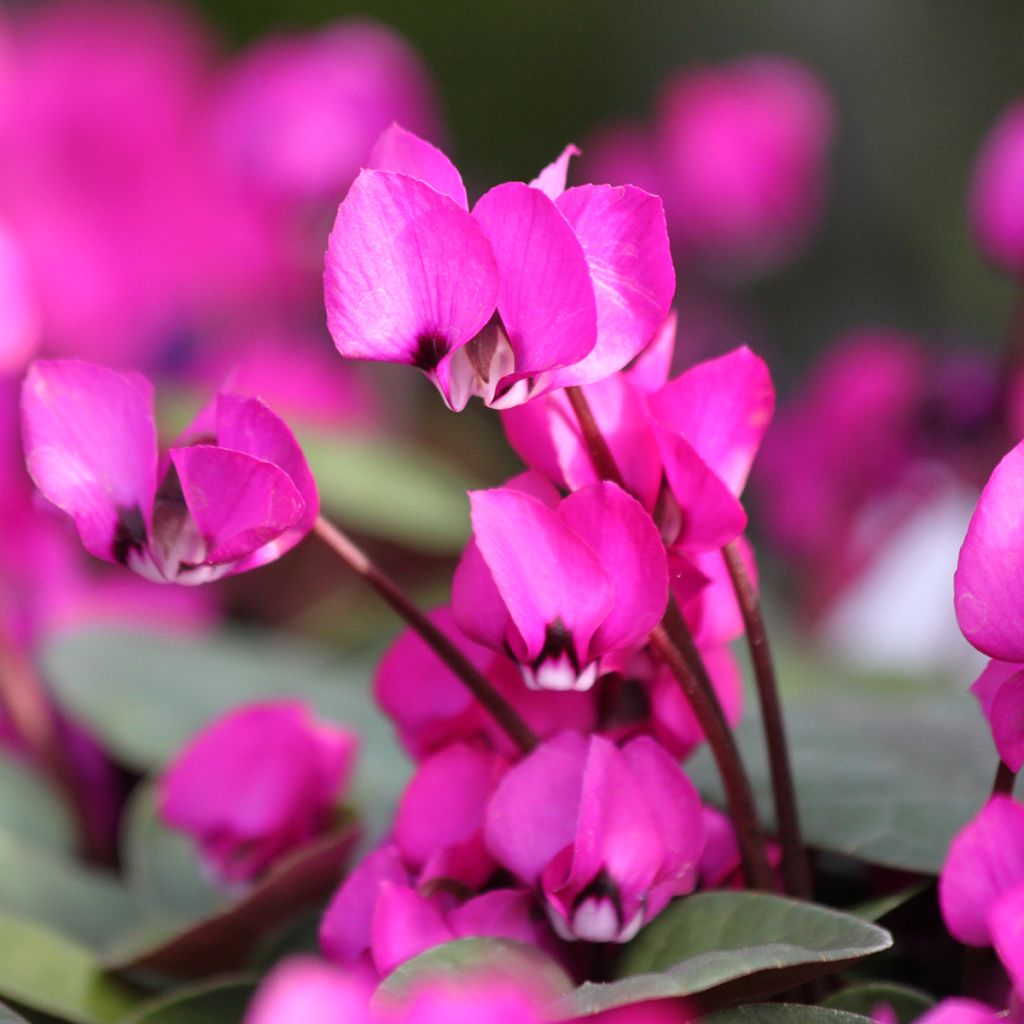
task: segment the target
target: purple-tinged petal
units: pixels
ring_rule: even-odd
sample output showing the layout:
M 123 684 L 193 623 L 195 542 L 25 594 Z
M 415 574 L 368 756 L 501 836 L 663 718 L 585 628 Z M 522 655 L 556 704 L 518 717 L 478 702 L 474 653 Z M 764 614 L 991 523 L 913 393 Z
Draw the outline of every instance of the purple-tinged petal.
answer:
M 597 335 L 597 314 L 593 285 L 584 252 L 573 230 L 551 200 L 541 192 L 522 183 L 510 182 L 491 189 L 476 204 L 472 214 L 490 241 L 499 271 L 497 306 L 514 356 L 514 371 L 498 383 L 493 399 L 498 403 L 513 382 L 578 362 L 593 349 Z
M 597 307 L 597 342 L 585 358 L 555 375 L 558 385 L 593 383 L 623 368 L 650 342 L 667 315 L 676 286 L 662 200 L 632 186 L 586 185 L 567 190 L 557 201 L 558 208 L 572 226 L 583 249 L 590 271 Z
M 316 484 L 301 448 L 292 432 L 283 420 L 258 399 L 222 393 L 216 398 L 216 442 L 218 446 L 244 453 L 273 464 L 286 473 L 298 490 L 304 502 L 304 510 L 288 538 L 288 547 L 283 547 L 279 540 L 276 555 L 282 554 L 301 539 L 312 526 L 319 512 L 319 499 Z
M 210 565 L 221 565 L 237 561 L 255 553 L 298 523 L 304 512 L 302 495 L 287 474 L 275 465 L 243 453 L 209 445 L 198 445 L 188 448 L 171 449 L 170 455 L 179 479 L 184 499 L 205 546 L 199 562 Z M 189 568 L 189 563 L 182 561 L 178 567 L 171 565 L 167 568 L 173 572 Z
M 529 182 L 530 187 L 536 188 L 546 195 L 554 202 L 565 192 L 569 163 L 572 157 L 577 157 L 581 154 L 579 150 L 574 144 L 568 144 L 556 160 L 546 166 L 534 179 Z
M 1006 1020 L 1005 1015 L 989 1006 L 972 999 L 957 997 L 950 997 L 942 1000 L 916 1020 L 915 1024 L 1000 1024 Z
M 984 653 L 998 660 L 1024 662 L 1024 548 L 1024 522 L 1019 512 L 1024 505 L 1024 443 L 1020 443 L 1004 456 L 992 473 L 981 494 L 961 549 L 954 581 L 956 614 L 960 627 L 968 641 Z
M 392 124 L 378 139 L 365 166 L 371 169 L 399 172 L 422 181 L 453 200 L 464 209 L 468 209 L 468 197 L 460 174 L 447 156 L 434 146 L 397 124 Z
M 983 946 L 991 944 L 989 916 L 996 903 L 1008 892 L 1024 882 L 1024 807 L 1009 797 L 997 796 L 991 799 L 977 816 L 969 822 L 953 840 L 939 880 L 939 903 L 948 929 L 955 938 L 968 945 Z
M 1024 885 L 1020 885 L 997 901 L 991 913 L 989 923 L 994 945 L 999 957 L 1010 976 L 1017 995 L 1024 994 Z
M 332 1024 L 343 1021 L 347 1024 L 372 1024 L 369 1001 L 373 991 L 370 979 L 358 974 L 348 974 L 311 957 L 293 957 L 277 965 L 262 984 L 246 1014 L 244 1024 Z
M 723 356 L 698 364 L 651 396 L 650 403 L 652 414 L 670 431 L 685 438 L 736 496 L 741 493 L 774 409 L 774 389 L 765 362 L 744 346 Z
M 1024 765 L 1024 665 L 992 660 L 971 687 L 971 691 L 978 700 L 993 733 L 993 738 L 1002 761 L 1015 772 L 1019 772 Z
M 41 316 L 30 287 L 28 267 L 21 248 L 16 238 L 0 222 L 0 373 L 19 372 L 37 349 L 41 332 Z
M 513 489 L 503 488 L 469 493 L 475 541 L 493 577 L 494 583 L 525 644 L 524 661 L 535 661 L 555 642 L 568 649 L 564 652 L 581 662 L 596 630 L 612 609 L 614 594 L 612 582 L 593 549 L 560 519 L 559 515 L 533 497 Z
M 21 399 L 23 435 L 28 469 L 39 489 L 52 502 L 72 516 L 86 550 L 101 559 L 126 564 L 132 552 L 144 549 L 152 519 L 157 467 L 157 441 L 152 409 L 152 388 L 140 377 L 73 360 L 37 361 L 30 366 L 23 385 Z
M 491 571 L 475 540 L 471 539 L 464 550 L 453 576 L 452 589 L 452 612 L 454 620 L 465 637 L 492 650 L 503 651 L 510 642 L 510 634 L 519 635 L 503 599 L 496 585 Z M 521 646 L 525 646 L 519 636 Z
M 381 885 L 373 916 L 371 932 L 371 947 L 374 964 L 381 976 L 386 976 L 403 962 L 437 945 L 453 940 L 456 936 L 448 926 L 441 911 L 433 901 L 421 895 L 411 887 L 384 881 Z
M 485 822 L 485 842 L 494 858 L 526 884 L 533 884 L 551 859 L 574 841 L 589 743 L 581 734 L 566 732 L 542 744 L 509 771 L 497 788 L 488 807 Z
M 665 551 L 657 527 L 639 502 L 613 483 L 606 482 L 585 487 L 568 496 L 559 507 L 558 516 L 591 546 L 613 583 L 615 598 L 612 608 L 597 629 L 589 646 L 593 657 L 644 641 L 664 613 L 668 598 L 668 575 Z
M 482 829 L 487 802 L 507 766 L 506 759 L 488 749 L 457 742 L 424 760 L 402 795 L 395 820 L 394 840 L 406 864 L 413 868 L 420 868 L 448 849 L 470 841 Z M 477 884 L 484 883 L 493 869 L 493 862 L 465 865 L 473 874 L 483 876 L 472 880 Z
M 410 878 L 395 845 L 387 845 L 367 855 L 351 873 L 329 903 L 320 924 L 319 939 L 324 955 L 332 961 L 341 965 L 357 964 L 371 947 L 371 932 L 375 908 L 382 885 L 388 882 L 398 885 L 409 885 Z
M 736 496 L 686 439 L 656 423 L 655 436 L 661 451 L 666 480 L 678 506 L 680 527 L 670 546 L 690 552 L 716 550 L 738 537 L 746 527 L 747 517 L 743 507 Z
M 361 172 L 340 207 L 328 243 L 325 272 L 325 293 L 329 330 L 340 353 L 348 357 L 409 363 L 431 374 L 446 355 L 472 339 L 491 318 L 498 293 L 498 270 L 489 244 L 477 221 L 448 197 L 423 182 L 399 173 L 369 170 Z
M 448 922 L 458 938 L 485 936 L 509 939 L 539 946 L 547 937 L 546 929 L 541 926 L 536 916 L 537 904 L 531 893 L 524 889 L 498 889 L 483 894 L 468 901 L 448 914 Z

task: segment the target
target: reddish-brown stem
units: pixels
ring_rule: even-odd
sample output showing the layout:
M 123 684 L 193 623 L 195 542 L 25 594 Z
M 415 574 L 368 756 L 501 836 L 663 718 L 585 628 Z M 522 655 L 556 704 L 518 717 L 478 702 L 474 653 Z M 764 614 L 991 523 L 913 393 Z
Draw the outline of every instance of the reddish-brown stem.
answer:
M 752 790 L 735 741 L 703 661 L 675 600 L 670 596 L 665 618 L 650 636 L 651 646 L 675 675 L 705 735 L 722 778 L 729 810 L 737 835 L 745 878 L 749 887 L 768 890 L 774 887 Z M 602 479 L 611 481 L 628 490 L 610 447 L 601 432 L 583 389 L 574 386 L 565 389 L 580 426 L 583 439 L 595 469 Z
M 1000 759 L 991 789 L 992 796 L 1001 795 L 1012 795 L 1014 789 L 1016 778 L 1016 773 Z
M 486 678 L 451 641 L 401 590 L 394 581 L 373 564 L 369 557 L 337 527 L 321 515 L 314 524 L 314 532 L 347 566 L 373 588 L 420 636 L 463 682 L 481 704 L 523 751 L 529 751 L 538 743 L 537 737 L 512 706 L 501 697 Z
M 759 826 L 754 798 L 732 733 L 717 701 L 711 699 L 708 691 L 671 639 L 663 624 L 659 625 L 650 635 L 651 647 L 673 673 L 682 689 L 709 744 L 724 785 L 728 807 L 737 836 L 744 876 L 748 886 L 754 889 L 769 890 L 773 888 L 772 875 L 765 851 L 764 839 Z
M 812 888 L 810 870 L 801 832 L 798 808 L 776 676 L 767 633 L 758 595 L 745 566 L 738 544 L 734 541 L 723 548 L 723 554 L 742 615 L 762 716 L 779 838 L 782 851 L 782 873 L 787 893 L 805 899 L 810 899 Z
M 570 386 L 565 389 L 566 394 L 576 416 L 592 463 L 600 478 L 616 483 L 625 490 L 628 490 L 613 454 L 598 426 L 586 396 L 580 386 Z

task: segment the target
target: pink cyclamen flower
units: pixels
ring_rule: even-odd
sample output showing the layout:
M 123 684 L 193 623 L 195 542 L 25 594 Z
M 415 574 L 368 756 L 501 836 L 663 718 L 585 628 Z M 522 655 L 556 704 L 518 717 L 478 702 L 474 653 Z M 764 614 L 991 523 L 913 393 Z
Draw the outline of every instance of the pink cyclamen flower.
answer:
M 783 57 L 761 56 L 741 60 L 728 65 L 685 70 L 669 83 L 663 93 L 655 131 L 657 152 L 672 232 L 684 248 L 703 263 L 748 276 L 790 261 L 804 248 L 821 220 L 825 202 L 828 153 L 836 117 L 831 99 L 823 84 L 810 69 Z
M 262 983 L 246 1013 L 245 1024 L 372 1024 L 373 1018 L 370 1011 L 370 999 L 373 991 L 371 979 L 357 972 L 347 972 L 308 956 L 290 958 L 278 964 Z
M 485 828 L 486 842 L 493 856 L 525 884 L 538 887 L 555 930 L 562 938 L 601 942 L 625 942 L 666 906 L 673 896 L 690 891 L 695 884 L 699 857 L 705 840 L 699 795 L 673 759 L 652 739 L 640 736 L 620 749 L 603 737 L 564 733 L 544 743 L 508 772 L 490 801 Z
M 159 786 L 159 814 L 171 826 L 194 837 L 207 864 L 225 881 L 248 881 L 266 870 L 276 859 L 327 831 L 333 822 L 338 800 L 351 776 L 357 749 L 357 736 L 345 728 L 316 720 L 302 701 L 279 700 L 245 706 L 222 717 L 200 732 L 165 771 Z
M 508 182 L 489 190 L 471 210 L 460 174 L 443 153 L 395 125 L 384 134 L 340 206 L 326 254 L 325 287 L 328 327 L 341 355 L 416 365 L 434 382 L 451 408 L 460 411 L 475 393 L 495 408 L 513 406 L 554 387 L 596 381 L 620 369 L 647 343 L 667 313 L 675 285 L 661 200 L 633 187 L 583 186 L 565 190 L 566 153 L 532 183 Z
M 1009 107 L 1000 117 L 984 142 L 972 176 L 969 199 L 971 228 L 975 242 L 985 259 L 998 269 L 1015 278 L 1024 278 L 1024 130 L 1024 101 L 1018 101 Z
M 301 450 L 287 426 L 259 400 L 222 393 L 199 415 L 179 445 L 171 449 L 162 463 L 158 458 L 152 387 L 143 377 L 73 360 L 34 362 L 22 388 L 22 419 L 27 466 L 37 486 L 49 500 L 72 516 L 85 548 L 96 557 L 125 565 L 153 581 L 196 584 L 257 567 L 282 556 L 309 532 L 318 512 L 318 492 Z
M 519 662 L 527 684 L 538 689 L 587 690 L 597 678 L 641 645 L 664 613 L 668 597 L 668 575 L 664 549 L 653 521 L 638 502 L 612 483 L 589 484 L 564 499 L 540 477 L 526 474 L 503 488 L 469 493 L 474 536 L 464 552 L 453 581 L 453 614 L 462 631 L 476 642 L 511 655 Z
M 463 683 L 411 627 L 403 632 L 378 664 L 373 688 L 378 705 L 393 720 L 404 748 L 417 760 L 454 741 L 478 739 L 511 756 L 519 749 Z M 522 679 L 514 661 L 476 644 L 460 633 L 449 608 L 440 608 L 431 613 L 431 618 L 487 677 L 490 683 L 523 717 L 537 735 L 543 738 L 568 728 L 587 733 L 597 726 L 597 706 L 593 693 L 533 691 L 522 686 Z

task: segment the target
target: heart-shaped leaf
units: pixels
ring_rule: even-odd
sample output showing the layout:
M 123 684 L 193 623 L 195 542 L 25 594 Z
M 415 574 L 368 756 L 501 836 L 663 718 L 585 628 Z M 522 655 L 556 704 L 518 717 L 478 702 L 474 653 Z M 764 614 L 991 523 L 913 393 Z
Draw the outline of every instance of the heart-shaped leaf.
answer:
M 104 973 L 97 959 L 85 947 L 36 923 L 0 913 L 0 995 L 20 1005 L 52 1015 L 75 1024 L 112 1024 L 121 1020 L 139 1000 L 139 995 L 130 987 Z
M 40 776 L 8 755 L 0 753 L 0 829 L 30 845 L 67 853 L 73 851 L 76 840 L 76 828 L 66 806 L 53 787 Z
M 340 882 L 358 837 L 358 830 L 350 826 L 320 840 L 281 860 L 271 872 L 240 897 L 199 920 L 185 924 L 174 922 L 162 927 L 150 926 L 140 938 L 119 945 L 108 955 L 107 964 L 111 970 L 122 972 L 145 970 L 181 977 L 206 977 L 236 969 L 250 957 L 263 936 L 329 896 Z
M 698 894 L 678 900 L 650 924 L 624 949 L 614 982 L 587 983 L 574 991 L 562 1004 L 566 1016 L 595 1014 L 616 1007 L 649 1000 L 699 995 L 701 1008 L 708 1009 L 742 998 L 763 998 L 890 947 L 892 939 L 886 931 L 858 918 L 818 905 L 755 892 L 715 892 Z
M 222 979 L 176 989 L 161 997 L 140 1004 L 119 1024 L 241 1024 L 257 984 L 253 978 L 239 977 L 231 979 Z

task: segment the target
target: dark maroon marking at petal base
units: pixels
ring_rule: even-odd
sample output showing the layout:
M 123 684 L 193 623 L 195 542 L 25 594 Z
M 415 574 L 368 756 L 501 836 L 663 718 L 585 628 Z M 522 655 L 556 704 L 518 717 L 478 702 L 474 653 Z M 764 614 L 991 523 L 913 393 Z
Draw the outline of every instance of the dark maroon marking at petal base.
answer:
M 118 520 L 112 544 L 112 557 L 120 564 L 127 565 L 129 555 L 133 551 L 142 551 L 146 543 L 147 533 L 145 521 L 140 508 L 136 506 L 117 508 Z
M 449 346 L 447 340 L 435 334 L 423 334 L 417 340 L 417 347 L 412 360 L 413 364 L 423 372 L 429 373 L 435 370 L 440 361 L 448 354 Z

